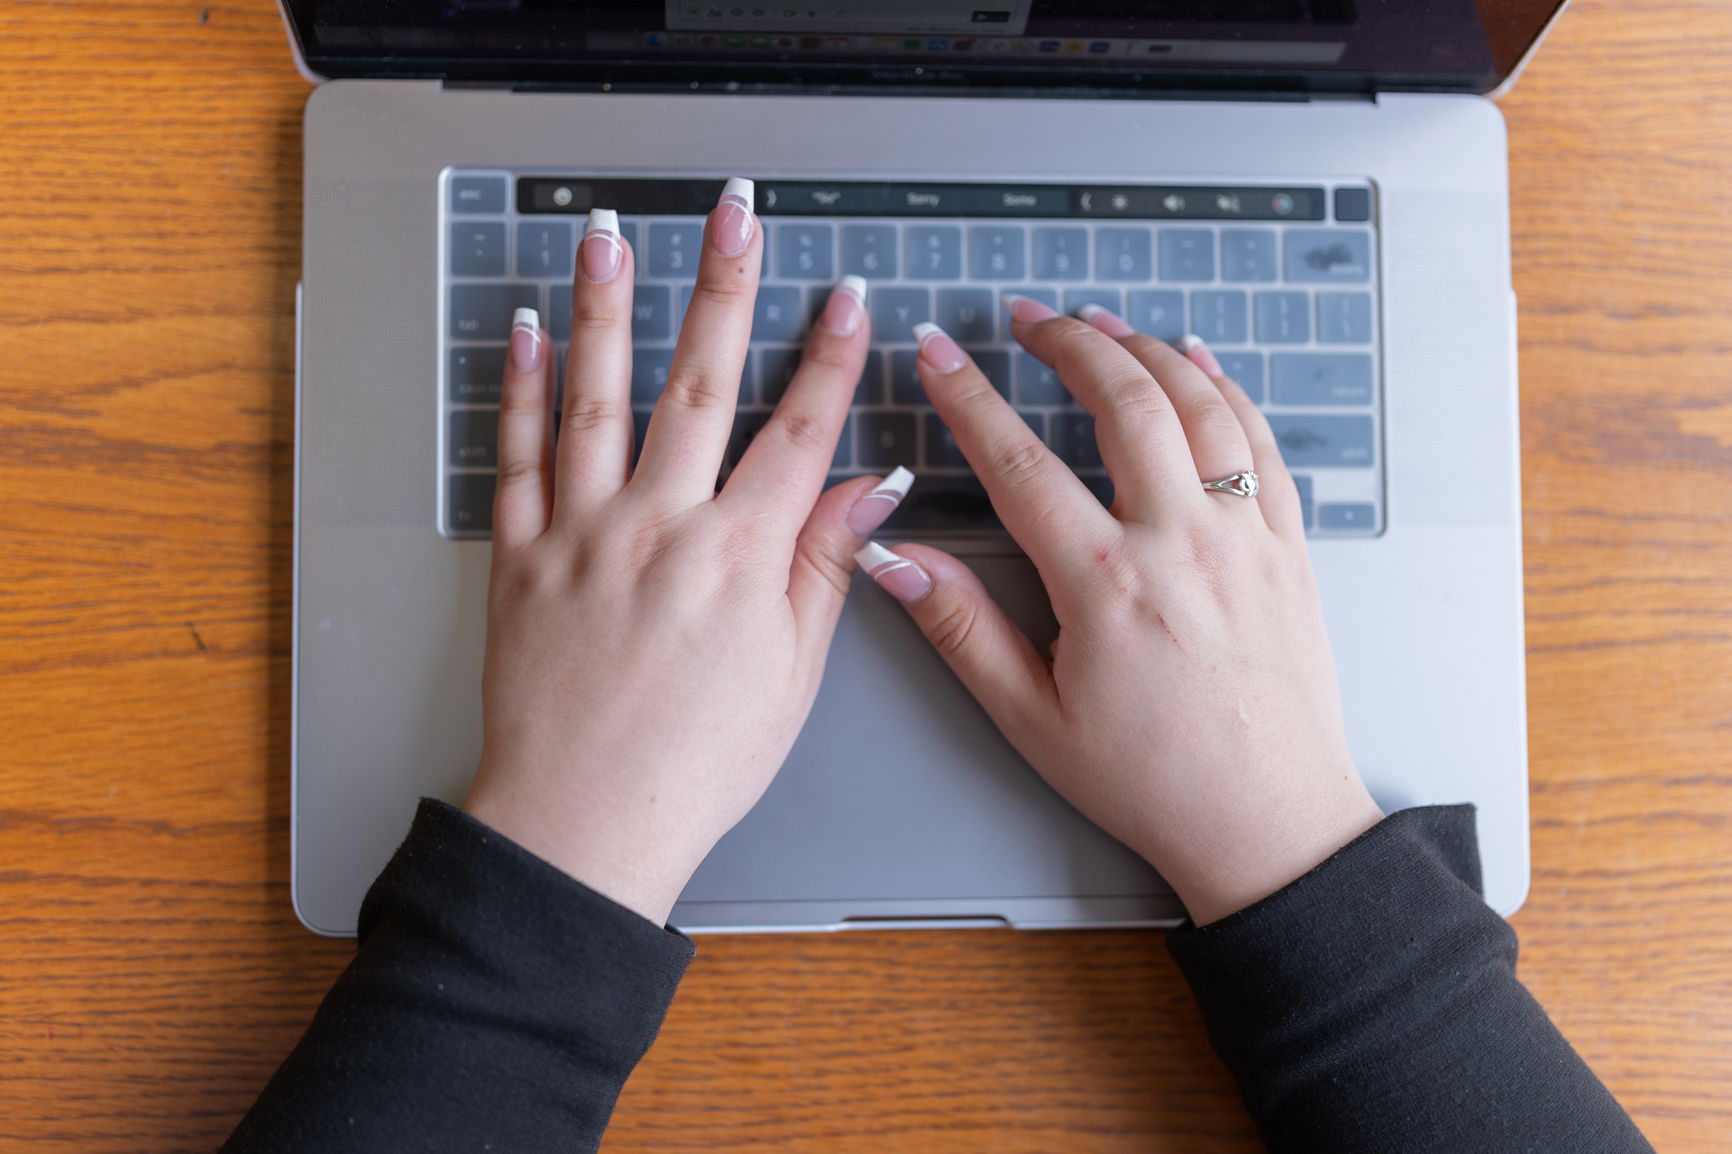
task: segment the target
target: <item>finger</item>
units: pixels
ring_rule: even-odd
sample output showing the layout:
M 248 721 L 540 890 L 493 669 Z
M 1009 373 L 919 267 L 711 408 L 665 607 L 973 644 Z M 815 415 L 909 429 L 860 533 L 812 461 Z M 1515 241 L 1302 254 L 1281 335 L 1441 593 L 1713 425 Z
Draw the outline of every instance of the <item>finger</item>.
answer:
M 551 344 L 535 309 L 518 308 L 514 316 L 501 391 L 498 430 L 498 454 L 493 533 L 496 548 L 511 549 L 534 540 L 547 530 L 553 493 L 551 409 Z
M 884 480 L 869 476 L 852 478 L 822 493 L 797 536 L 786 592 L 797 622 L 803 653 L 821 665 L 856 568 L 854 557 L 869 533 L 886 519 L 906 492 L 913 475 L 901 468 Z
M 1061 316 L 1040 302 L 1014 296 L 1005 298 L 1011 312 L 1011 333 L 1033 356 L 1052 367 L 1066 387 L 1093 417 L 1101 459 L 1114 483 L 1115 503 L 1122 517 L 1148 523 L 1165 511 L 1183 507 L 1195 500 L 1196 476 L 1184 430 L 1167 395 L 1133 355 L 1098 329 L 1078 319 Z
M 754 438 L 725 485 L 719 499 L 725 503 L 755 505 L 773 516 L 772 524 L 784 527 L 789 538 L 807 517 L 822 487 L 865 364 L 869 340 L 869 325 L 865 309 L 866 280 L 848 275 L 832 293 L 810 334 L 799 366 L 773 415 Z
M 1303 514 L 1297 488 L 1282 458 L 1277 440 L 1265 415 L 1238 384 L 1225 375 L 1218 360 L 1199 338 L 1186 338 L 1185 355 L 1209 376 L 1242 426 L 1249 446 L 1253 469 L 1258 473 L 1260 489 L 1255 501 L 1269 527 L 1281 536 L 1302 539 L 1304 534 Z
M 920 324 L 915 330 L 920 346 L 916 364 L 928 397 L 985 489 L 1002 523 L 1043 574 L 1076 573 L 1090 555 L 1119 537 L 1119 524 L 1067 465 L 1060 461 L 1000 394 L 962 349 L 936 325 Z
M 944 552 L 928 546 L 900 545 L 895 552 L 871 541 L 855 555 L 862 570 L 906 607 L 926 638 L 1012 743 L 1020 746 L 1019 736 L 1027 734 L 1056 708 L 1057 698 L 1050 666 L 1019 627 L 1013 623 L 966 564 Z
M 697 277 L 662 394 L 654 409 L 631 483 L 678 505 L 691 505 L 712 499 L 732 425 L 750 335 L 761 259 L 762 231 L 753 212 L 753 181 L 733 177 L 726 183 L 718 204 L 707 219 Z
M 630 409 L 631 338 L 634 256 L 620 234 L 616 211 L 594 208 L 589 214 L 578 250 L 573 286 L 572 322 L 558 450 L 556 500 L 558 510 L 591 508 L 617 493 L 627 478 L 634 435 Z

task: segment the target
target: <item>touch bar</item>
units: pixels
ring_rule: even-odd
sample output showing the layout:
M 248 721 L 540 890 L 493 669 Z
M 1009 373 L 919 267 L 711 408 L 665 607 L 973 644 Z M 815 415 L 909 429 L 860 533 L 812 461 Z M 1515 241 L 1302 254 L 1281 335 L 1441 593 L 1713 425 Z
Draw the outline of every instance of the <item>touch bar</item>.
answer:
M 1326 191 L 1320 187 L 979 184 L 758 181 L 756 210 L 762 215 L 798 216 L 1009 217 L 1022 218 L 1313 221 L 1326 219 Z M 582 214 L 599 205 L 635 215 L 703 215 L 713 207 L 720 182 L 711 180 L 521 178 L 517 188 L 518 211 L 523 214 Z

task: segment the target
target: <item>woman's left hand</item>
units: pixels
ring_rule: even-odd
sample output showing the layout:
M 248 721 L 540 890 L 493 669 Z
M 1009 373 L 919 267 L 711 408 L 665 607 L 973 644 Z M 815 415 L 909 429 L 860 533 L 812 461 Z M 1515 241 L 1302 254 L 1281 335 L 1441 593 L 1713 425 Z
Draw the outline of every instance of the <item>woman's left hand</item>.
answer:
M 751 328 L 763 244 L 748 182 L 732 182 L 707 222 L 695 287 L 664 388 L 633 467 L 630 398 L 633 253 L 597 213 L 579 248 L 563 420 L 556 452 L 550 440 L 549 340 L 533 323 L 514 333 L 501 407 L 499 468 L 484 684 L 484 742 L 479 772 L 465 805 L 472 814 L 593 888 L 660 924 L 703 857 L 757 801 L 783 761 L 810 710 L 862 538 L 896 506 L 894 498 L 866 498 L 878 479 L 864 476 L 820 493 L 866 357 L 869 329 L 859 289 L 838 289 L 819 320 L 787 392 L 719 493 L 715 486 L 731 436 Z

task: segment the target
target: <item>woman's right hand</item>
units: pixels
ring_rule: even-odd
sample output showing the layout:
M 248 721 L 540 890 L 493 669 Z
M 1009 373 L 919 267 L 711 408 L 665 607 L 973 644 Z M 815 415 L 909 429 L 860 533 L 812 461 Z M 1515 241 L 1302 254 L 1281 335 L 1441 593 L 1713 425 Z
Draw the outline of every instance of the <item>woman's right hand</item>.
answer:
M 1059 315 L 1032 299 L 1011 299 L 1013 335 L 1031 354 L 1052 367 L 1094 420 L 1099 449 L 1116 491 L 1110 512 L 1052 453 L 952 340 L 927 330 L 918 363 L 927 394 L 986 488 L 1002 521 L 1039 570 L 1061 629 L 1048 654 L 1040 654 L 962 562 L 930 546 L 899 545 L 899 560 L 862 551 L 874 578 L 906 604 L 921 629 L 1015 747 L 1067 800 L 1161 871 L 1198 925 L 1217 920 L 1283 888 L 1381 819 L 1351 760 L 1344 735 L 1335 671 L 1305 544 L 1299 500 L 1266 418 L 1200 346 L 1187 357 L 1105 312 L 1091 310 L 1090 323 Z M 1203 484 L 1249 469 L 1260 474 L 1262 490 L 1254 499 L 1204 490 Z

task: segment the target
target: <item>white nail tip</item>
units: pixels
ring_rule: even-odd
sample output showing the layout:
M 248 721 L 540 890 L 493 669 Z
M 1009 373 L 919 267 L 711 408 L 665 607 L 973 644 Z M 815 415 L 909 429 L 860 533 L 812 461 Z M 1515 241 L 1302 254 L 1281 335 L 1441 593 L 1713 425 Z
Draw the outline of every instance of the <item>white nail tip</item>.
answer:
M 534 331 L 539 331 L 539 315 L 535 308 L 520 307 L 515 310 L 512 324 L 513 328 L 525 326 Z
M 887 564 L 896 563 L 906 563 L 904 559 L 875 541 L 870 541 L 853 555 L 861 568 L 869 573 Z
M 1006 293 L 1001 295 L 1000 300 L 1001 306 L 1007 309 L 1012 309 L 1019 303 L 1030 298 L 1014 293 Z
M 1097 303 L 1090 302 L 1084 304 L 1077 309 L 1077 316 L 1086 321 L 1090 321 L 1096 316 L 1108 312 L 1105 308 Z
M 879 497 L 891 498 L 899 502 L 908 493 L 915 478 L 914 474 L 904 467 L 899 466 L 867 494 L 866 498 Z
M 837 288 L 843 291 L 847 292 L 864 305 L 868 290 L 868 283 L 865 278 L 857 275 L 850 274 L 843 277 Z
M 616 237 L 620 234 L 617 210 L 597 208 L 590 211 L 586 222 L 585 235 L 592 233 L 606 233 Z
M 929 322 L 920 322 L 913 327 L 913 333 L 918 344 L 923 344 L 932 337 L 938 335 L 943 335 L 943 330 L 936 324 Z
M 1205 345 L 1201 338 L 1194 334 L 1186 334 L 1178 341 L 1178 346 L 1181 351 L 1188 353 Z
M 734 177 L 728 179 L 725 184 L 721 196 L 723 200 L 733 197 L 742 201 L 749 209 L 755 205 L 755 182 L 749 179 Z

